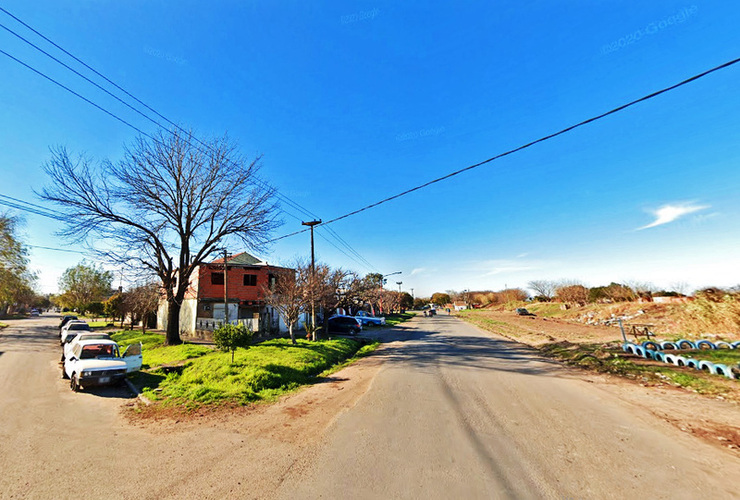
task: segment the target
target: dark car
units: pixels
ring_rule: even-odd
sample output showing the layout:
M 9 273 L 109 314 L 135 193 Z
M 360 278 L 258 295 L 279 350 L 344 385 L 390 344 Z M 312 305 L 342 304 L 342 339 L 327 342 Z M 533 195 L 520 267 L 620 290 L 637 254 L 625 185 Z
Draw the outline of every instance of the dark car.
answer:
M 362 329 L 360 322 L 355 317 L 338 315 L 328 318 L 328 334 L 342 334 L 357 335 Z
M 516 308 L 515 313 L 522 316 L 535 316 L 535 314 L 530 312 L 525 308 Z

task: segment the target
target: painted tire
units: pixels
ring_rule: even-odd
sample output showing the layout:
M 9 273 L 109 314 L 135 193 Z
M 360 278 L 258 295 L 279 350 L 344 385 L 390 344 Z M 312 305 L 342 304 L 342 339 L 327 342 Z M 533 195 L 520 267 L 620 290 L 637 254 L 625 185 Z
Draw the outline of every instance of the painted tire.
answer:
M 633 344 L 629 343 L 626 343 L 622 345 L 622 348 L 624 352 L 635 354 L 632 348 Z
M 686 366 L 689 367 L 696 369 L 700 369 L 698 367 L 699 362 L 695 359 L 691 358 L 688 358 L 686 361 Z
M 677 356 L 672 354 L 665 354 L 664 357 L 663 362 L 670 364 L 674 364 L 674 366 L 677 362 Z
M 714 370 L 714 363 L 705 360 L 701 360 L 698 365 L 698 369 L 703 371 L 704 370 L 708 371 L 711 373 L 715 373 Z
M 633 348 L 635 354 L 642 357 L 645 357 L 646 353 L 645 354 L 645 350 L 642 346 L 638 345 L 634 345 Z
M 667 341 L 663 342 L 661 342 L 660 346 L 662 350 L 675 350 L 677 349 L 677 345 L 673 342 Z
M 696 345 L 692 342 L 688 340 L 684 339 L 680 340 L 679 341 L 675 343 L 679 349 L 696 349 Z
M 716 348 L 719 349 L 725 348 L 726 349 L 731 349 L 733 348 L 731 344 L 727 342 L 721 341 L 716 341 L 715 344 Z
M 707 340 L 700 340 L 695 344 L 697 349 L 716 349 L 716 345 L 713 343 Z
M 655 356 L 657 351 L 650 349 L 645 349 L 645 357 L 648 359 L 656 359 Z
M 665 354 L 659 351 L 655 351 L 654 358 L 656 360 L 661 362 L 665 362 Z
M 727 365 L 723 364 L 715 364 L 712 369 L 712 372 L 717 375 L 724 376 L 728 378 L 735 379 L 734 375 L 731 370 Z
M 687 358 L 686 358 L 683 356 L 675 356 L 674 364 L 679 367 L 686 366 L 687 364 Z
M 646 341 L 642 342 L 642 347 L 647 350 L 649 349 L 654 351 L 660 349 L 660 347 L 658 343 L 651 341 Z
M 736 349 L 740 349 L 740 341 L 736 341 L 736 342 L 731 343 L 732 348 Z

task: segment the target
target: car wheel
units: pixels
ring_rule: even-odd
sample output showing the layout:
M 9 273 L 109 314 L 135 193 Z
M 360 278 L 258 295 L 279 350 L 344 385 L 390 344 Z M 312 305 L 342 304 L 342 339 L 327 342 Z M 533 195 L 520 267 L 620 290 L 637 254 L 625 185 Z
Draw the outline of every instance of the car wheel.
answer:
M 74 392 L 78 392 L 80 388 L 78 381 L 78 379 L 77 374 L 72 374 L 70 381 L 70 386 L 72 391 Z

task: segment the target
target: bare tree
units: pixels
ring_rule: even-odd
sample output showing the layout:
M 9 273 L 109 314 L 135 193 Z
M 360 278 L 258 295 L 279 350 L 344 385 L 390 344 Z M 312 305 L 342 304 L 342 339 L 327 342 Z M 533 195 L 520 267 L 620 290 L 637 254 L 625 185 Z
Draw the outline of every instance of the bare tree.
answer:
M 161 295 L 161 290 L 158 283 L 148 283 L 135 287 L 127 292 L 129 309 L 132 316 L 132 323 L 134 318 L 140 319 L 142 324 L 142 332 L 145 333 L 146 329 L 147 320 L 150 315 L 156 313 L 158 307 L 159 299 Z
M 139 138 L 126 150 L 121 162 L 104 161 L 95 167 L 87 157 L 72 159 L 64 148 L 54 149 L 52 158 L 44 167 L 53 184 L 42 190 L 41 197 L 62 206 L 67 223 L 61 234 L 72 242 L 92 242 L 97 236 L 107 240 L 110 250 L 97 249 L 98 253 L 113 263 L 139 273 L 158 276 L 168 306 L 166 345 L 180 344 L 179 313 L 194 270 L 216 252 L 218 247 L 234 240 L 251 250 L 266 242 L 268 233 L 277 226 L 273 191 L 256 177 L 259 158 L 247 161 L 226 138 L 210 140 L 203 149 L 196 148 L 192 133 L 169 132 L 161 132 L 152 139 Z
M 301 312 L 309 302 L 308 293 L 308 287 L 310 276 L 310 264 L 298 261 L 294 264 L 295 270 L 286 269 L 276 270 L 274 274 L 275 278 L 274 283 L 265 287 L 264 292 L 265 302 L 276 310 L 288 327 L 289 332 L 292 343 L 296 344 L 295 334 L 293 329 L 300 317 Z
M 341 292 L 344 288 L 348 277 L 351 273 L 342 269 L 331 269 L 328 265 L 321 263 L 317 263 L 315 267 L 315 272 L 309 286 L 317 305 L 323 308 L 324 312 L 323 317 L 323 326 L 325 333 L 328 328 L 328 319 L 342 302 Z M 312 340 L 317 340 L 317 332 L 313 331 Z
M 542 297 L 550 301 L 554 297 L 555 291 L 557 287 L 557 283 L 553 281 L 543 280 L 534 280 L 529 282 L 528 283 L 528 287 L 535 292 L 536 296 Z
M 589 295 L 589 289 L 583 285 L 571 282 L 570 284 L 565 284 L 558 287 L 555 292 L 556 292 L 555 298 L 562 302 L 583 305 L 587 303 Z

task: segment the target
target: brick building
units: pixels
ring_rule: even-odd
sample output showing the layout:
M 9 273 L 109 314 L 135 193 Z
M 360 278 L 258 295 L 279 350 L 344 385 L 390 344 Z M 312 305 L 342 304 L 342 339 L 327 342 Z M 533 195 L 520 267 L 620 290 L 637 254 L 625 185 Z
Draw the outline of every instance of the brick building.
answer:
M 245 252 L 227 258 L 226 287 L 226 303 L 224 292 L 224 258 L 219 258 L 209 263 L 200 265 L 194 272 L 180 312 L 180 325 L 181 335 L 192 336 L 205 336 L 224 321 L 225 304 L 228 303 L 228 318 L 231 323 L 243 323 L 254 331 L 273 332 L 277 330 L 283 331 L 287 329 L 276 312 L 264 303 L 264 290 L 275 282 L 277 271 L 283 271 L 287 268 L 270 265 Z M 167 318 L 167 304 L 162 302 L 158 312 L 158 328 L 165 329 Z

